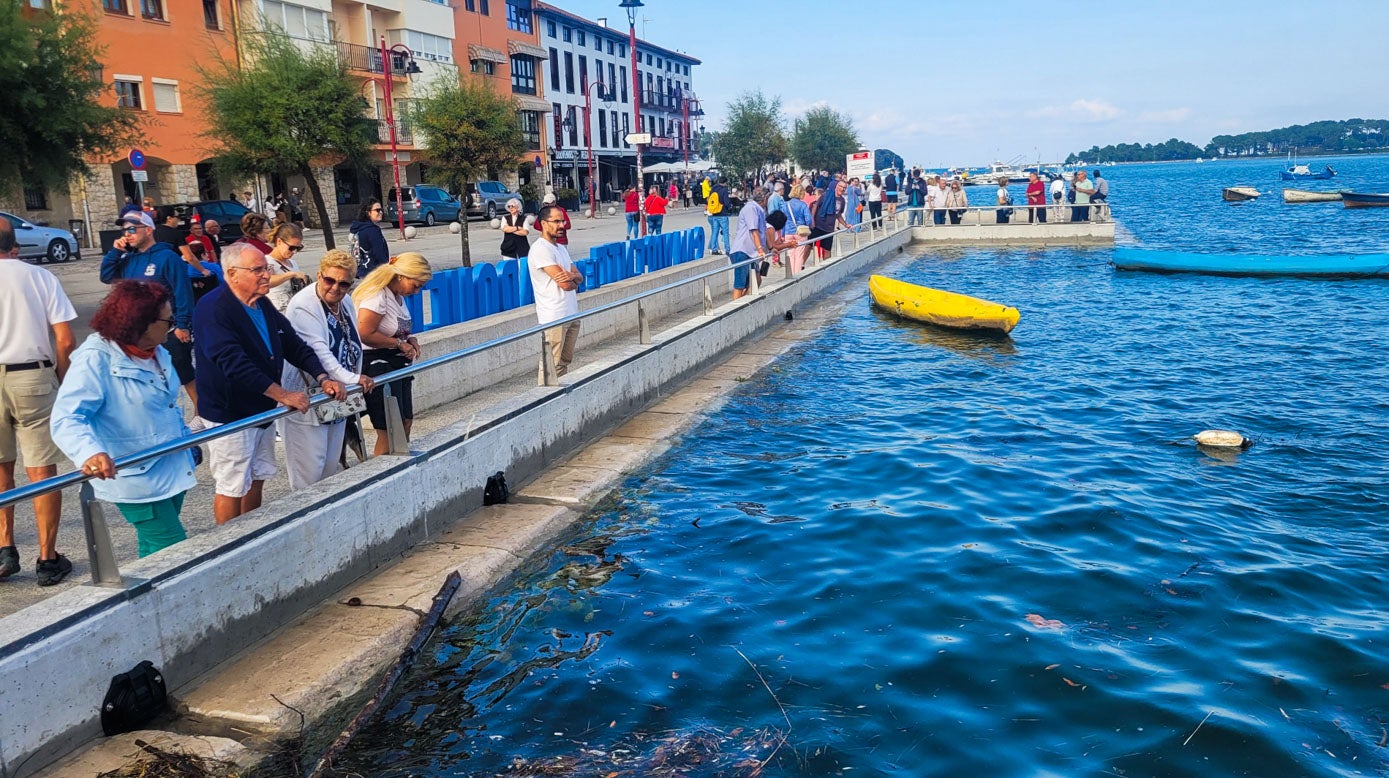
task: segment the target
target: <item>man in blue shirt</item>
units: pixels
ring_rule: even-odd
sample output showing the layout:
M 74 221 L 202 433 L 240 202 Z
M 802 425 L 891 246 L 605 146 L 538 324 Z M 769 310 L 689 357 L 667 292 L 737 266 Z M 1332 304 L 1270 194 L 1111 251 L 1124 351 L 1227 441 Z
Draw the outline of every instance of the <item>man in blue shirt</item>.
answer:
M 270 410 L 279 404 L 304 413 L 310 408 L 307 393 L 287 391 L 278 383 L 286 360 L 301 370 L 329 396 L 338 400 L 346 395 L 343 385 L 331 379 L 313 351 L 296 333 L 289 321 L 265 297 L 269 290 L 270 271 L 264 253 L 250 244 L 238 243 L 224 249 L 223 264 L 226 282 L 207 294 L 196 308 L 195 323 L 199 336 L 195 344 L 198 367 L 198 415 L 208 429 Z M 276 473 L 273 425 L 262 426 L 218 438 L 208 443 L 210 466 L 215 484 L 214 515 L 218 525 L 261 506 L 263 481 Z
M 732 299 L 737 300 L 747 293 L 750 282 L 750 274 L 758 271 L 749 264 L 740 264 L 765 253 L 764 240 L 767 229 L 765 206 L 768 200 L 768 190 L 764 187 L 757 187 L 753 192 L 751 199 L 745 204 L 739 213 L 735 237 L 732 244 L 730 255 L 730 262 L 735 265 Z
M 192 334 L 193 290 L 185 260 L 174 247 L 155 238 L 155 223 L 148 213 L 141 211 L 125 213 L 116 222 L 124 234 L 114 242 L 112 250 L 103 257 L 99 273 L 100 281 L 108 284 L 124 279 L 158 282 L 171 291 L 175 325 L 164 345 L 169 353 L 179 381 L 195 406 L 197 401 L 191 344 Z

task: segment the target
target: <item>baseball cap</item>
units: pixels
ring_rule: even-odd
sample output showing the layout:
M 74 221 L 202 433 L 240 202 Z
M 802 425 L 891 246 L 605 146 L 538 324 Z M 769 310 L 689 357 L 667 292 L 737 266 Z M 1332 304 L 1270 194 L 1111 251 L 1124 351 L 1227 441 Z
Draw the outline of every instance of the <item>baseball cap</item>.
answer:
M 133 211 L 127 213 L 115 221 L 116 226 L 131 224 L 138 226 L 144 226 L 152 229 L 155 225 L 152 219 L 148 213 L 141 211 Z
M 552 204 L 556 202 L 556 198 L 553 193 L 549 193 L 544 196 L 543 201 L 544 204 Z

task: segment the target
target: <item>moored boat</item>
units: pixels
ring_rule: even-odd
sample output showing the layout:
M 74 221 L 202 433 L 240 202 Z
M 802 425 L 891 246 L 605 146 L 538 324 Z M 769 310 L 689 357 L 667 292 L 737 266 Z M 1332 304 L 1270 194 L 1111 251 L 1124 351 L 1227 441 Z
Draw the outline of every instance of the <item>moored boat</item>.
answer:
M 1346 191 L 1342 193 L 1342 200 L 1345 208 L 1382 207 L 1389 207 L 1389 193 L 1358 193 Z
M 1277 275 L 1328 276 L 1389 276 L 1389 254 L 1281 256 L 1275 255 L 1225 254 L 1209 254 L 1129 248 L 1115 248 L 1113 263 L 1117 269 L 1162 272 L 1180 272 L 1243 276 Z
M 1260 192 L 1255 187 L 1241 186 L 1223 188 L 1222 197 L 1225 201 L 1235 202 L 1252 200 L 1260 196 Z
M 1007 334 L 1017 325 L 1020 315 L 1017 309 L 966 295 L 920 286 L 874 274 L 869 280 L 869 292 L 875 304 L 900 318 L 956 329 L 983 330 Z
M 1314 172 L 1306 165 L 1295 164 L 1284 170 L 1280 171 L 1280 179 L 1285 180 L 1327 180 L 1338 174 L 1330 165 L 1325 166 L 1325 170 Z
M 1327 192 L 1284 188 L 1282 192 L 1285 203 L 1301 203 L 1341 201 L 1343 192 Z

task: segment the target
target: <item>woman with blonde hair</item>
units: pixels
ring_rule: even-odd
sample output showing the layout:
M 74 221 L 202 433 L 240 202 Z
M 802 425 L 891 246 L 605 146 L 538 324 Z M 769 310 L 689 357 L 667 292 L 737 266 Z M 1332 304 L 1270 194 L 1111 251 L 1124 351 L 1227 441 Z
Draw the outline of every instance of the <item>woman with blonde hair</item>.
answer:
M 365 348 L 363 373 L 373 378 L 408 366 L 421 356 L 417 339 L 412 335 L 413 321 L 404 304 L 404 298 L 419 292 L 432 277 L 432 270 L 428 261 L 419 253 L 407 252 L 390 259 L 389 263 L 375 268 L 359 284 L 352 297 L 357 309 L 356 317 L 358 333 Z M 373 455 L 382 455 L 389 449 L 383 393 L 379 387 L 367 395 L 367 412 L 372 425 L 377 432 Z M 390 383 L 391 394 L 398 401 L 407 439 L 413 418 L 411 386 L 412 378 Z
M 269 241 L 273 247 L 266 257 L 270 272 L 270 290 L 267 296 L 278 311 L 285 312 L 292 298 L 310 284 L 310 277 L 301 271 L 295 260 L 295 254 L 304 248 L 302 228 L 287 222 L 278 222 L 269 233 Z
M 350 253 L 340 249 L 328 251 L 320 262 L 316 282 L 293 296 L 285 312 L 296 333 L 314 351 L 329 378 L 345 385 L 361 384 L 366 393 L 374 388 L 374 380 L 363 373 L 363 346 L 356 327 L 356 311 L 348 292 L 356 280 L 357 263 Z M 294 415 L 276 421 L 284 443 L 290 487 L 296 489 L 310 485 L 339 471 L 348 418 L 321 419 L 316 411 Z M 288 391 L 303 391 L 311 395 L 318 391 L 311 378 L 286 362 L 279 384 Z

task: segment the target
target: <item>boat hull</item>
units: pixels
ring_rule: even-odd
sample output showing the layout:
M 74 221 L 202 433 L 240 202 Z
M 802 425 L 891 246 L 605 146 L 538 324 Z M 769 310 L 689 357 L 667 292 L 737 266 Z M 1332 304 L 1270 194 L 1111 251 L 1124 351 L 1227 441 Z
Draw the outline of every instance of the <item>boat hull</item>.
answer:
M 1019 323 L 1020 315 L 1018 309 L 965 295 L 911 284 L 882 276 L 874 275 L 869 278 L 869 291 L 874 303 L 884 310 L 901 318 L 953 329 L 976 330 L 1007 334 Z
M 1260 196 L 1261 193 L 1251 187 L 1228 187 L 1222 190 L 1222 197 L 1225 201 L 1236 202 L 1252 200 Z
M 1337 174 L 1331 171 L 1322 171 L 1314 173 L 1303 174 L 1286 171 L 1280 171 L 1280 180 L 1329 180 Z
M 1326 192 L 1292 189 L 1286 188 L 1282 190 L 1284 201 L 1290 203 L 1329 202 L 1342 200 L 1342 192 Z
M 1176 273 L 1180 272 L 1237 276 L 1389 276 L 1389 254 L 1298 256 L 1251 255 L 1243 254 L 1205 254 L 1124 248 L 1116 248 L 1113 263 L 1117 269 Z
M 1342 197 L 1343 204 L 1347 208 L 1382 207 L 1389 207 L 1389 193 L 1365 193 L 1343 192 Z

